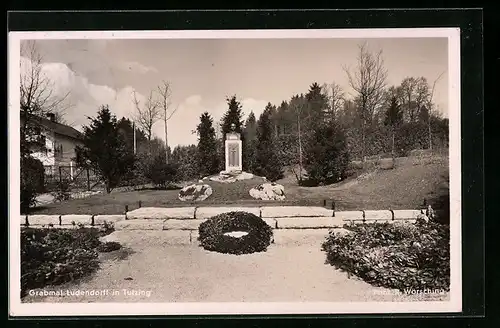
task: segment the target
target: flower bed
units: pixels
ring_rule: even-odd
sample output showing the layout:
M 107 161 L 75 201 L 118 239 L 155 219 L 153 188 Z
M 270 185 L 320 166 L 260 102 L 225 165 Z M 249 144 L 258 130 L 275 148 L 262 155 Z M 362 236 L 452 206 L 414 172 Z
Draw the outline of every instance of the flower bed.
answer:
M 415 224 L 406 223 L 394 224 L 375 224 L 354 226 L 349 228 L 353 233 L 343 235 L 331 233 L 322 246 L 323 250 L 327 253 L 327 262 L 334 266 L 357 276 L 369 283 L 378 286 L 403 290 L 410 289 L 415 290 L 436 289 L 449 290 L 450 278 L 450 263 L 449 226 L 428 222 L 419 222 Z
M 223 253 L 238 254 L 246 254 L 265 251 L 271 242 L 271 238 L 273 233 L 271 228 L 264 220 L 253 214 L 246 212 L 229 212 L 217 215 L 200 224 L 199 229 L 199 236 L 200 246 L 207 250 Z
M 98 238 L 111 232 L 112 228 L 105 229 L 87 228 L 59 229 L 49 228 L 45 229 L 21 228 L 21 296 L 25 296 L 29 289 L 42 288 L 48 285 L 56 285 L 68 282 L 89 275 L 99 268 L 98 251 L 106 251 L 119 248 L 119 245 L 105 245 Z

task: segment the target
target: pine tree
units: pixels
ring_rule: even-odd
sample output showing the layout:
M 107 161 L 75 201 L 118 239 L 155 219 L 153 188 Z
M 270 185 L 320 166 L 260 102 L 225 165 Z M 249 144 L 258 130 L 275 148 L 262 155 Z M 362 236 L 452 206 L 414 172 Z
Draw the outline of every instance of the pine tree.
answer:
M 197 153 L 199 172 L 204 176 L 218 172 L 219 166 L 219 159 L 217 149 L 217 142 L 215 132 L 213 125 L 213 120 L 209 113 L 205 111 L 200 118 L 200 122 L 197 127 L 197 132 L 199 139 L 197 149 Z
M 325 114 L 328 110 L 329 106 L 329 102 L 327 97 L 322 88 L 316 81 L 310 87 L 307 94 L 305 95 L 308 105 L 308 110 L 307 114 L 308 120 L 307 119 L 308 126 L 313 126 L 320 122 L 324 121 Z
M 241 104 L 234 95 L 230 98 L 226 98 L 228 109 L 224 115 L 221 120 L 221 125 L 222 139 L 219 145 L 220 146 L 219 159 L 222 167 L 223 163 L 225 163 L 225 146 L 226 134 L 233 131 L 232 130 L 233 123 L 235 128 L 234 132 L 239 132 L 243 147 L 245 147 L 245 142 L 243 132 L 243 125 L 244 127 L 242 108 Z M 242 154 L 242 163 L 245 168 L 246 166 L 246 154 L 244 151 Z
M 228 109 L 224 115 L 222 119 L 221 126 L 223 141 L 227 133 L 231 132 L 231 127 L 233 123 L 235 126 L 235 132 L 242 134 L 243 130 L 243 116 L 241 103 L 237 100 L 236 96 L 232 96 L 231 98 L 227 98 Z
M 244 170 L 251 172 L 254 172 L 256 168 L 256 158 L 257 136 L 257 124 L 255 114 L 251 111 L 245 123 L 244 131 L 243 136 L 244 134 L 245 143 L 243 146 L 243 152 L 245 155 L 246 161 L 242 164 L 244 164 Z
M 123 137 L 119 131 L 116 118 L 111 112 L 108 106 L 102 106 L 96 118 L 90 118 L 91 122 L 89 126 L 84 127 L 83 147 L 76 146 L 76 159 L 77 163 L 85 167 L 89 164 L 105 183 L 106 191 L 108 193 L 119 184 L 129 171 L 133 169 L 134 161 L 134 156 L 133 151 L 127 145 Z
M 134 127 L 132 122 L 128 118 L 122 117 L 117 123 L 117 127 L 120 133 L 123 137 L 125 141 L 129 148 L 133 150 L 134 146 Z M 143 131 L 136 126 L 135 128 L 136 130 L 136 145 L 139 153 L 139 149 L 146 151 L 147 147 L 147 138 Z
M 389 106 L 386 112 L 384 123 L 386 126 L 390 127 L 391 131 L 392 139 L 391 153 L 393 158 L 395 157 L 395 137 L 396 131 L 400 125 L 403 121 L 403 112 L 400 105 L 399 105 L 397 97 L 393 95 Z
M 345 178 L 347 169 L 349 162 L 349 156 L 345 134 L 338 124 L 318 124 L 314 130 L 304 149 L 304 163 L 308 175 L 309 181 L 315 184 L 324 183 L 333 183 Z
M 268 104 L 258 120 L 257 138 L 256 161 L 256 173 L 265 177 L 271 181 L 275 181 L 283 177 L 283 169 L 281 161 L 278 155 L 275 143 L 271 118 L 272 112 L 272 105 Z

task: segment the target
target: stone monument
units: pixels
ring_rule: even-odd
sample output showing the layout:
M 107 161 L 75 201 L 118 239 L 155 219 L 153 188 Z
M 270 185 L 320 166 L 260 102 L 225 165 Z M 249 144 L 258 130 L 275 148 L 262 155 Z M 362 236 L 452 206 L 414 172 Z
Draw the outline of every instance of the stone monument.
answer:
M 232 172 L 237 173 L 242 172 L 242 143 L 241 139 L 240 134 L 235 131 L 235 125 L 234 122 L 231 126 L 231 132 L 226 134 L 225 147 L 225 172 L 230 173 Z

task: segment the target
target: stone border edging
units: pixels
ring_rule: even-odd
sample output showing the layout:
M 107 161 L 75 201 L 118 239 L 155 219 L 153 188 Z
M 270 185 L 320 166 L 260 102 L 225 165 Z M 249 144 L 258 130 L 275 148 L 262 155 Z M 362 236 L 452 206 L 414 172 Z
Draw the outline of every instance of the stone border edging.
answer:
M 101 226 L 107 223 L 115 223 L 126 219 L 126 215 L 32 215 L 30 216 L 26 215 L 21 217 L 21 225 L 24 226 L 37 227 L 44 226 L 61 227 L 63 228 L 81 225 L 86 226 Z
M 337 212 L 321 207 L 281 206 L 271 206 L 269 207 L 189 207 L 167 208 L 143 207 L 126 213 L 122 215 L 43 215 L 21 216 L 21 226 L 67 228 L 78 226 L 103 226 L 106 222 L 114 224 L 116 230 L 197 230 L 200 224 L 210 217 L 230 211 L 247 211 L 260 217 L 274 229 L 314 229 L 337 228 L 342 227 L 346 224 L 363 224 L 392 222 L 415 222 L 419 215 L 425 214 L 425 210 L 378 210 L 343 211 Z

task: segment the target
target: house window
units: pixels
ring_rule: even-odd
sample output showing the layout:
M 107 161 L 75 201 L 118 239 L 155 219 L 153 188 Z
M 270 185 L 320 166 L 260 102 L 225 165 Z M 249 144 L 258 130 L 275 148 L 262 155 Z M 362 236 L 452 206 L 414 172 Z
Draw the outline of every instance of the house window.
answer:
M 57 157 L 62 157 L 63 153 L 63 145 L 61 144 L 55 144 L 54 147 L 54 155 Z

